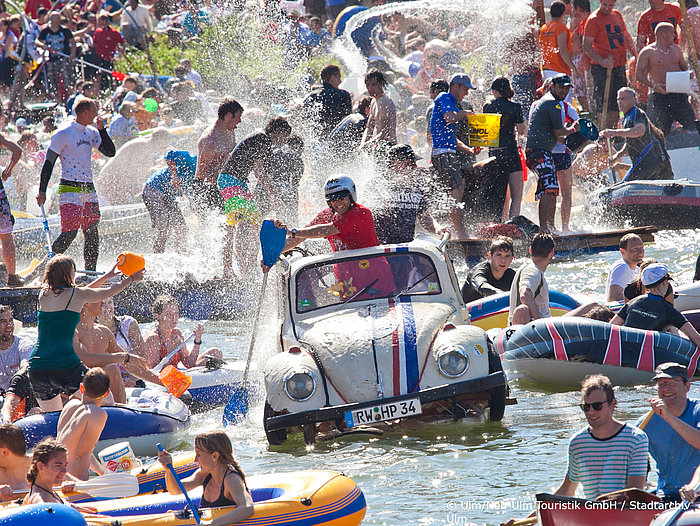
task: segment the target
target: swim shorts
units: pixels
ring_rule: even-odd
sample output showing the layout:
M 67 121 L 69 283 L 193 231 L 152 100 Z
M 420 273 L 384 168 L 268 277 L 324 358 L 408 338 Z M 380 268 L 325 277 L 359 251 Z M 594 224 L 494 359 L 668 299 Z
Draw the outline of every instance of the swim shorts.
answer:
M 458 188 L 462 185 L 464 179 L 463 172 L 463 165 L 461 156 L 456 153 L 442 153 L 431 158 L 432 165 L 437 173 L 437 181 L 448 190 L 452 190 Z
M 29 376 L 35 396 L 38 400 L 48 401 L 62 393 L 69 396 L 79 390 L 83 378 L 88 369 L 82 364 L 67 370 L 29 370 Z
M 572 154 L 568 152 L 564 153 L 552 153 L 552 156 L 556 172 L 566 170 L 571 167 L 572 163 Z
M 539 199 L 545 194 L 559 196 L 559 187 L 551 151 L 541 149 L 536 149 L 526 152 L 526 163 L 529 169 L 533 171 L 537 174 L 538 179 L 535 198 Z
M 146 184 L 144 188 L 142 195 L 144 203 L 150 215 L 153 227 L 160 230 L 164 230 L 169 227 L 184 226 L 185 222 L 183 215 L 176 201 L 159 190 Z
M 73 231 L 86 228 L 100 221 L 100 212 L 97 195 L 93 183 L 87 183 L 71 181 L 62 179 L 59 184 L 58 190 L 59 204 L 59 208 L 61 219 L 61 228 L 62 232 Z
M 685 130 L 695 130 L 695 116 L 692 108 L 688 100 L 688 95 L 683 93 L 678 93 L 660 94 L 655 92 L 650 94 L 648 105 L 648 115 L 653 124 L 657 126 L 665 135 L 669 133 L 672 125 L 674 121 L 679 122 Z
M 0 186 L 0 234 L 11 234 L 13 230 L 14 218 L 11 213 L 11 208 L 4 188 Z
M 221 196 L 224 200 L 224 209 L 227 216 L 227 221 L 233 227 L 244 220 L 256 225 L 262 223 L 262 215 L 256 203 L 252 194 L 249 190 L 246 182 L 232 175 L 221 173 L 218 177 L 217 183 Z
M 605 94 L 605 88 L 608 69 L 596 64 L 592 64 L 590 70 L 593 80 L 593 99 L 595 102 L 595 107 L 598 111 L 602 111 Z M 618 112 L 617 99 L 617 92 L 623 87 L 627 86 L 625 66 L 612 67 L 609 97 L 608 102 L 608 112 Z

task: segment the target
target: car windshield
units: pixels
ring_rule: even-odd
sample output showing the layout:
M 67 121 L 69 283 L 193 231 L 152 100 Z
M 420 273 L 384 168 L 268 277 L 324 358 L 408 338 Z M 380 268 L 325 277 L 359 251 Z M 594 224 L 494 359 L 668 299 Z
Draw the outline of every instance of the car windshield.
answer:
M 309 312 L 321 308 L 351 302 L 411 295 L 429 295 L 441 293 L 441 287 L 436 270 L 430 258 L 422 254 L 407 252 L 392 253 L 358 257 L 329 263 L 320 263 L 301 269 L 296 275 L 296 312 L 301 313 Z

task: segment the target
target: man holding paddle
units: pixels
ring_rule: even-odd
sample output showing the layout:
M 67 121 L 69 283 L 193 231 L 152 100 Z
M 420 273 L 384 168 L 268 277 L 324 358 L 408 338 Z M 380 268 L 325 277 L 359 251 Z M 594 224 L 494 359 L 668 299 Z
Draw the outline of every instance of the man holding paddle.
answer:
M 658 476 L 657 494 L 665 502 L 680 502 L 679 489 L 693 478 L 694 471 L 700 464 L 700 400 L 687 398 L 690 387 L 687 366 L 672 362 L 668 362 L 659 365 L 655 370 L 655 375 L 651 380 L 656 383 L 658 396 L 649 400 L 652 410 L 638 422 L 638 426 L 649 436 L 649 450 L 656 463 Z
M 627 85 L 625 68 L 628 52 L 636 58 L 638 53 L 634 42 L 628 32 L 621 13 L 614 9 L 615 0 L 601 0 L 599 8 L 590 15 L 586 23 L 584 31 L 583 48 L 592 60 L 590 71 L 593 78 L 593 98 L 595 107 L 599 112 L 603 129 L 606 124 L 612 124 L 617 122 L 617 108 L 614 95 L 621 88 Z

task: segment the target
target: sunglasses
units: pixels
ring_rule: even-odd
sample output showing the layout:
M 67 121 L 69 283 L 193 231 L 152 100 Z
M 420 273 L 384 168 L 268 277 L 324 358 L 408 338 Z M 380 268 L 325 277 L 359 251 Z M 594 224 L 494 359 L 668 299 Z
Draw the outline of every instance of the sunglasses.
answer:
M 348 192 L 343 192 L 339 193 L 333 194 L 326 198 L 326 200 L 329 203 L 337 201 L 340 201 L 344 199 L 350 195 Z
M 606 400 L 607 401 L 602 401 L 590 403 L 582 403 L 578 406 L 582 409 L 583 412 L 588 412 L 591 408 L 596 411 L 600 411 L 605 403 L 610 402 Z

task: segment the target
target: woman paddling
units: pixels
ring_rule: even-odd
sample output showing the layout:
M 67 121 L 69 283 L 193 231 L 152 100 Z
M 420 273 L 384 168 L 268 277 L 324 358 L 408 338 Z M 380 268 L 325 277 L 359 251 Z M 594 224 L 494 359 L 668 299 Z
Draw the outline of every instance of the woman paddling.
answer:
M 202 486 L 203 490 L 200 507 L 205 508 L 234 507 L 231 511 L 211 521 L 202 521 L 201 525 L 216 526 L 224 526 L 236 523 L 249 517 L 254 514 L 253 500 L 247 487 L 244 474 L 233 456 L 232 445 L 228 436 L 222 431 L 217 430 L 199 434 L 195 438 L 195 461 L 201 466 L 192 475 L 181 480 L 186 492 Z M 170 471 L 166 470 L 166 483 L 167 489 L 170 494 L 176 495 L 181 493 L 176 481 Z M 163 451 L 158 454 L 158 459 L 164 467 L 172 463 L 172 457 L 167 451 Z
M 64 255 L 56 255 L 48 263 L 38 299 L 38 337 L 29 361 L 29 375 L 33 389 L 42 411 L 60 411 L 63 406 L 61 395 L 70 396 L 78 390 L 86 369 L 81 360 L 90 359 L 91 365 L 104 367 L 111 364 L 128 363 L 133 356 L 125 352 L 106 355 L 92 353 L 81 345 L 75 343 L 75 330 L 80 320 L 80 311 L 85 303 L 102 301 L 118 293 L 135 281 L 142 280 L 142 271 L 106 288 L 97 288 L 119 274 L 115 267 L 87 287 L 75 287 L 76 266 L 72 258 Z

